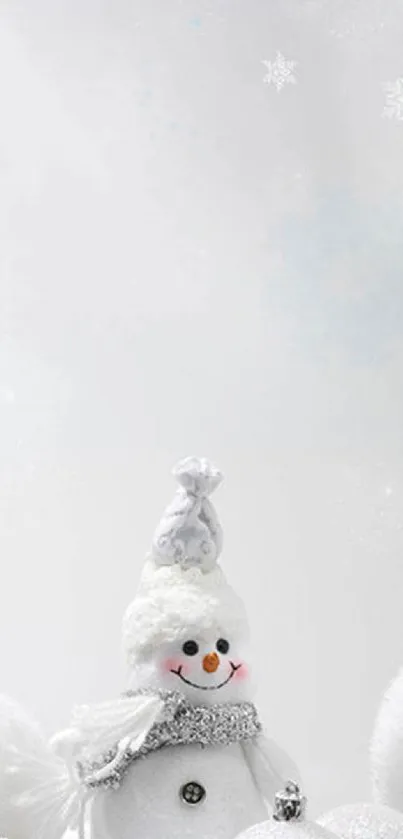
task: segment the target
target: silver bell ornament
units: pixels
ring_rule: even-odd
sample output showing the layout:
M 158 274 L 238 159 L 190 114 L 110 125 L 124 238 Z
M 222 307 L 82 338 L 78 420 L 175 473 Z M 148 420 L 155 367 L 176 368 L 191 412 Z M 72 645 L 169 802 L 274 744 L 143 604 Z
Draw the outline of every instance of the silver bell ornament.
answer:
M 275 821 L 298 821 L 304 818 L 306 807 L 306 798 L 302 795 L 298 784 L 292 781 L 288 781 L 284 790 L 277 793 L 275 797 L 273 817 Z
M 336 839 L 335 834 L 313 822 L 304 820 L 306 805 L 306 798 L 302 795 L 298 785 L 290 781 L 283 790 L 275 796 L 273 819 L 258 824 L 238 835 L 237 839 Z
M 318 819 L 318 823 L 342 839 L 403 839 L 403 815 L 397 811 L 385 806 L 368 803 L 342 806 L 323 815 Z

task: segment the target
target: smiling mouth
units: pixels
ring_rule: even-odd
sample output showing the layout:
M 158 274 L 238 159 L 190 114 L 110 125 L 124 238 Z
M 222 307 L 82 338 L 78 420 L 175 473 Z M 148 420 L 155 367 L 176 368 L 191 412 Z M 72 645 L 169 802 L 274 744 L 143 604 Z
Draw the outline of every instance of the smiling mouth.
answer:
M 231 673 L 223 682 L 218 685 L 205 686 L 196 684 L 185 678 L 182 674 L 182 665 L 176 670 L 171 670 L 172 673 L 176 675 L 185 683 L 191 686 L 201 690 L 217 690 L 223 687 L 230 682 L 234 675 L 240 668 L 243 664 L 235 665 L 230 661 L 231 669 Z

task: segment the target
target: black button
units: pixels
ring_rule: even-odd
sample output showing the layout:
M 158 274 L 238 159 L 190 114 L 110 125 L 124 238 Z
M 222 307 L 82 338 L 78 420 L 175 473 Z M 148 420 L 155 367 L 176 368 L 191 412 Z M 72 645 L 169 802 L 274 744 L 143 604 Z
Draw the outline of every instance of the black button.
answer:
M 187 783 L 181 787 L 180 792 L 180 796 L 183 801 L 188 804 L 192 805 L 196 805 L 202 802 L 206 796 L 206 791 L 204 787 L 198 782 L 193 781 Z

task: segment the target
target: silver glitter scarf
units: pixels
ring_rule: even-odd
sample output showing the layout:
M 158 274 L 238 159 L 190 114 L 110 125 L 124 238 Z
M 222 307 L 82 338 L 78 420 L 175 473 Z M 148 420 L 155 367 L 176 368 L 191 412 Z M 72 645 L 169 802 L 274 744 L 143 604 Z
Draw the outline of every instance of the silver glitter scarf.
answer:
M 110 751 L 91 763 L 80 762 L 77 767 L 82 781 L 88 788 L 105 787 L 117 788 L 121 783 L 129 767 L 137 760 L 167 746 L 198 744 L 203 747 L 210 745 L 228 745 L 254 739 L 262 730 L 256 708 L 252 702 L 225 703 L 206 706 L 194 706 L 180 692 L 158 691 L 158 695 L 164 700 L 164 709 L 163 720 L 154 724 L 148 733 L 140 749 L 132 751 L 131 746 L 118 744 Z M 129 692 L 124 696 L 135 696 L 148 691 Z

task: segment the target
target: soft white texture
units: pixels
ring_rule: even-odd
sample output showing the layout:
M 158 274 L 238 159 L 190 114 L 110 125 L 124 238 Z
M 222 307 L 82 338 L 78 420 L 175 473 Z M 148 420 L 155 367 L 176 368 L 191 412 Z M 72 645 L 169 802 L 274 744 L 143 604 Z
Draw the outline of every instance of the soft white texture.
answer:
M 84 752 L 86 759 L 97 758 L 104 753 L 110 750 L 124 738 L 130 738 L 134 751 L 140 748 L 147 734 L 163 710 L 165 703 L 157 696 L 136 696 L 123 699 L 118 699 L 92 706 L 83 706 L 78 708 L 73 712 L 72 723 L 72 730 L 77 732 L 77 748 Z
M 195 746 L 167 748 L 140 761 L 133 765 L 119 789 L 100 793 L 95 799 L 92 808 L 92 839 L 177 839 L 233 839 L 237 832 L 267 817 L 267 811 L 262 797 L 251 775 L 240 745 L 225 746 L 212 746 L 205 749 Z M 181 786 L 190 781 L 198 781 L 206 788 L 206 797 L 203 802 L 192 807 L 183 803 L 179 794 Z
M 335 834 L 320 826 L 317 823 L 309 821 L 293 822 L 278 822 L 271 820 L 256 825 L 241 834 L 237 835 L 237 839 L 336 839 Z
M 323 815 L 318 819 L 318 823 L 329 829 L 342 839 L 403 839 L 403 818 L 402 814 L 390 808 L 368 803 L 358 803 L 339 807 Z
M 222 569 L 218 566 L 208 573 L 194 567 L 185 570 L 178 565 L 158 567 L 150 558 L 145 565 L 138 593 L 126 612 L 123 621 L 123 647 L 131 665 L 148 658 L 163 644 L 191 637 L 196 632 L 200 634 L 225 626 L 230 635 L 240 638 L 248 635 L 248 627 L 245 609 L 240 598 L 227 582 Z
M 85 792 L 70 772 L 67 763 L 57 755 L 47 743 L 37 726 L 26 715 L 18 705 L 5 697 L 0 698 L 0 835 L 12 839 L 60 839 L 67 828 L 76 824 L 79 817 L 82 802 Z
M 374 798 L 376 802 L 386 804 L 403 812 L 403 671 L 402 669 L 385 694 L 375 724 L 371 747 L 371 766 Z

